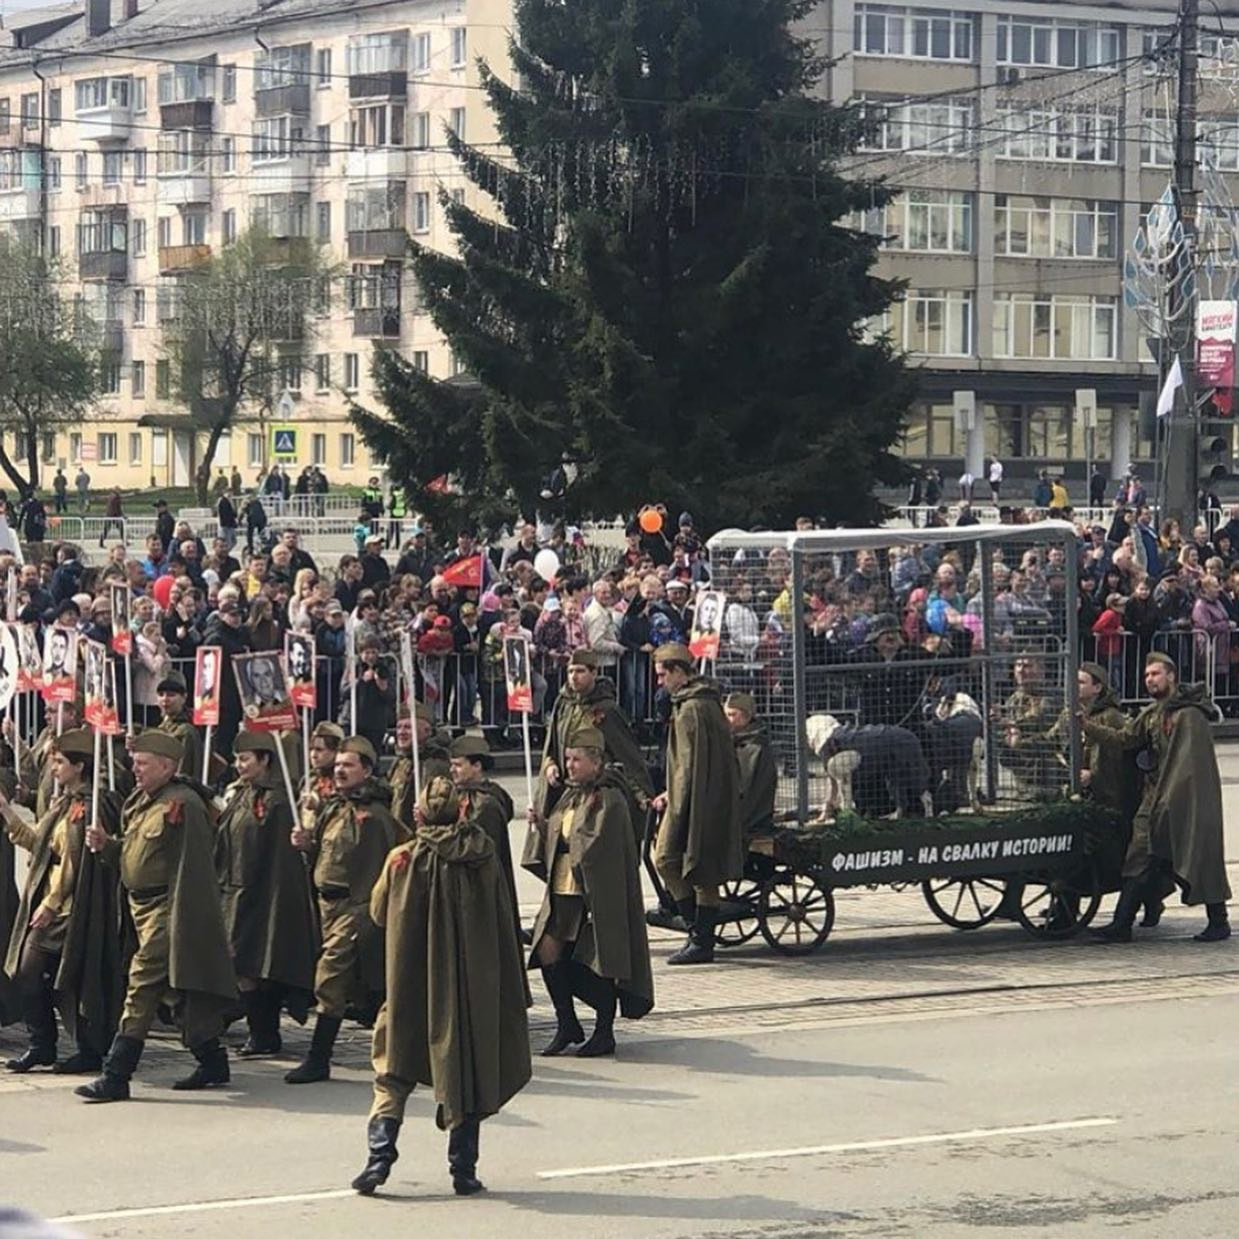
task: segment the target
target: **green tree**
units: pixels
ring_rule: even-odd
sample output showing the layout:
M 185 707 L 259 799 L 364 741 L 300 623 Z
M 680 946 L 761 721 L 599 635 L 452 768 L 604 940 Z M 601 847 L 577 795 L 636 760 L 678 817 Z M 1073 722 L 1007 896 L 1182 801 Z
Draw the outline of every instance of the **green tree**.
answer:
M 305 368 L 312 328 L 312 312 L 322 307 L 332 275 L 314 244 L 302 238 L 276 238 L 254 227 L 226 247 L 190 267 L 177 279 L 171 305 L 164 311 L 162 346 L 168 359 L 174 398 L 185 407 L 191 428 L 204 440 L 195 470 L 195 487 L 199 503 L 208 503 L 212 466 L 221 436 L 238 423 L 271 413 L 289 377 Z
M 824 66 L 793 27 L 810 9 L 809 0 L 633 0 L 621 7 L 604 0 L 518 0 L 511 55 L 522 86 L 516 92 L 483 64 L 482 76 L 508 156 L 448 138 L 466 176 L 490 198 L 485 213 L 442 199 L 459 253 L 451 257 L 414 245 L 410 257 L 428 309 L 476 386 L 431 381 L 391 354 L 379 352 L 372 372 L 388 417 L 356 408 L 361 433 L 416 490 L 445 469 L 461 477 L 464 504 L 478 510 L 509 492 L 526 512 L 535 505 L 543 479 L 566 450 L 581 470 L 565 501 L 571 515 L 612 515 L 655 499 L 689 507 L 702 523 L 785 525 L 801 512 L 861 523 L 879 515 L 872 484 L 898 481 L 902 470 L 891 452 L 913 391 L 912 380 L 886 340 L 866 338 L 864 323 L 887 309 L 899 287 L 875 276 L 876 240 L 847 225 L 853 212 L 886 201 L 881 186 L 845 177 L 839 166 L 864 135 L 862 116 L 810 95 Z
M 67 278 L 60 268 L 33 249 L 10 240 L 0 241 L 0 357 L 0 431 L 11 432 L 24 443 L 23 459 L 11 453 L 0 436 L 0 466 L 24 498 L 40 487 L 40 446 L 43 436 L 62 428 L 81 426 L 100 391 L 100 356 L 96 324 L 60 295 Z

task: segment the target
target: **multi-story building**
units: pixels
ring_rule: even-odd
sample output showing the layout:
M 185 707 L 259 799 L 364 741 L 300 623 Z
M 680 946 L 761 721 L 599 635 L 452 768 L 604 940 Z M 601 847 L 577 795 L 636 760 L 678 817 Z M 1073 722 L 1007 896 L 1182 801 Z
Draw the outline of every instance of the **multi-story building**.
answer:
M 903 446 L 906 456 L 959 472 L 964 461 L 979 478 L 984 457 L 996 456 L 1019 475 L 1044 467 L 1081 479 L 1089 459 L 1108 462 L 1114 476 L 1153 455 L 1156 366 L 1142 323 L 1123 300 L 1123 259 L 1146 210 L 1164 191 L 1171 173 L 1176 105 L 1173 53 L 1165 54 L 1176 17 L 1176 0 L 1051 3 L 1032 0 L 923 0 L 910 4 L 823 0 L 806 21 L 832 63 L 822 83 L 832 101 L 863 100 L 878 122 L 865 152 L 851 163 L 860 172 L 887 177 L 899 197 L 864 223 L 885 237 L 880 271 L 907 281 L 907 294 L 883 324 L 922 372 L 921 397 L 912 412 Z M 1239 169 L 1239 4 L 1219 2 L 1202 17 L 1200 134 L 1202 153 L 1225 174 Z M 1096 417 L 1075 404 L 1080 388 L 1096 391 Z M 957 392 L 972 393 L 976 412 L 972 417 Z
M 506 76 L 510 10 L 506 0 L 226 0 L 83 0 L 6 18 L 0 50 L 0 228 L 40 245 L 61 263 L 68 290 L 99 325 L 105 355 L 103 395 L 86 425 L 43 436 L 39 455 L 48 468 L 86 466 L 96 487 L 189 485 L 203 448 L 186 411 L 175 402 L 160 325 L 172 311 L 176 279 L 256 221 L 274 238 L 309 238 L 341 273 L 282 377 L 283 411 L 273 415 L 297 430 L 290 465 L 320 464 L 333 481 L 364 480 L 374 464 L 347 416 L 348 398 L 367 399 L 373 341 L 390 344 L 434 376 L 449 377 L 456 363 L 422 307 L 404 259 L 410 237 L 445 251 L 453 243 L 439 201 L 440 189 L 471 200 L 472 189 L 444 144 L 447 127 L 473 142 L 495 142 L 495 130 L 479 83 L 478 56 Z M 214 460 L 220 467 L 238 466 L 248 482 L 271 460 L 271 413 L 226 435 Z

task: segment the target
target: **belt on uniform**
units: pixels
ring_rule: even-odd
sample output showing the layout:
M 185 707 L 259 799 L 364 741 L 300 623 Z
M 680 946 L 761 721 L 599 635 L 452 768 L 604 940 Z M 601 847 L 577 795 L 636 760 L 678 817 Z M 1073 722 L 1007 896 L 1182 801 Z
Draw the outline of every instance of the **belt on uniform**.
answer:
M 334 901 L 344 899 L 348 897 L 350 893 L 349 888 L 344 886 L 322 886 L 317 888 L 317 892 L 320 897 L 329 901 Z
M 144 902 L 163 897 L 167 895 L 169 887 L 165 885 L 156 887 L 133 889 L 128 892 L 129 897 L 139 902 Z

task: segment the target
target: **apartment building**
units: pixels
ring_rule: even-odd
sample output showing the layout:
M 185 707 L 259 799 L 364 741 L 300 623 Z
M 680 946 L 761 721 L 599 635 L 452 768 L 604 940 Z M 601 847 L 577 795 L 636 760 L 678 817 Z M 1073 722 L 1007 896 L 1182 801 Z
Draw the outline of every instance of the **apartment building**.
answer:
M 421 305 L 403 259 L 409 237 L 446 251 L 453 244 L 437 197 L 441 188 L 472 202 L 473 191 L 445 146 L 445 126 L 474 142 L 493 142 L 496 136 L 475 65 L 479 56 L 506 75 L 511 7 L 503 0 L 83 0 L 9 17 L 0 36 L 0 228 L 40 244 L 63 264 L 67 290 L 98 323 L 105 352 L 104 393 L 88 425 L 43 437 L 39 454 L 50 472 L 59 462 L 72 476 L 83 463 L 96 487 L 189 485 L 203 445 L 174 399 L 159 326 L 172 311 L 176 280 L 256 221 L 275 238 L 310 238 L 340 271 L 300 347 L 289 354 L 275 414 L 235 428 L 220 445 L 215 464 L 238 467 L 248 481 L 271 460 L 274 425 L 293 429 L 282 462 L 295 468 L 318 463 L 334 482 L 365 481 L 375 464 L 347 417 L 347 399 L 369 397 L 369 362 L 375 340 L 397 348 L 434 376 L 450 377 L 456 364 Z
M 1113 1 L 1103 4 L 984 0 L 903 5 L 853 0 L 824 0 L 805 22 L 832 61 L 822 87 L 835 102 L 862 99 L 878 123 L 868 149 L 852 163 L 859 172 L 885 176 L 901 193 L 887 208 L 870 212 L 864 225 L 885 238 L 880 271 L 907 280 L 907 296 L 883 324 L 922 372 L 921 397 L 912 412 L 902 450 L 957 474 L 965 460 L 979 478 L 984 457 L 996 456 L 1019 475 L 1044 467 L 1081 479 L 1090 459 L 1109 463 L 1114 475 L 1153 456 L 1151 405 L 1157 374 L 1144 329 L 1123 298 L 1123 259 L 1145 213 L 1168 185 L 1173 154 L 1174 63 L 1157 57 L 1175 23 L 1176 0 Z M 1239 4 L 1208 5 L 1202 20 L 1201 152 L 1225 173 L 1239 172 Z M 1076 402 L 1079 389 L 1096 391 L 1096 410 Z

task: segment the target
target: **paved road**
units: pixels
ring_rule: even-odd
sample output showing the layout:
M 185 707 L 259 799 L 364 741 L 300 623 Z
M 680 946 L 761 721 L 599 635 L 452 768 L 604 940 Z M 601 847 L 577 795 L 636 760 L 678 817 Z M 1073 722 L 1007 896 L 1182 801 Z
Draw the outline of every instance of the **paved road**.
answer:
M 934 924 L 916 893 L 860 892 L 841 897 L 835 937 L 812 959 L 780 960 L 753 946 L 711 969 L 671 970 L 661 962 L 677 944 L 673 935 L 654 935 L 659 1010 L 637 1025 L 623 1025 L 616 1061 L 536 1060 L 534 1083 L 503 1116 L 484 1125 L 482 1171 L 491 1192 L 464 1202 L 448 1196 L 443 1137 L 434 1130 L 429 1098 L 415 1096 L 402 1137 L 402 1156 L 385 1198 L 364 1202 L 346 1191 L 362 1161 L 367 1085 L 365 1033 L 347 1032 L 335 1080 L 296 1090 L 279 1082 L 280 1063 L 238 1064 L 229 1092 L 186 1098 L 166 1091 L 185 1059 L 168 1041 L 151 1047 L 131 1105 L 87 1108 L 70 1097 L 71 1083 L 46 1076 L 0 1079 L 0 1196 L 98 1236 L 213 1236 L 403 1235 L 420 1226 L 446 1238 L 613 1236 L 649 1239 L 805 1239 L 809 1236 L 1097 1236 L 1236 1235 L 1233 1148 L 1237 1134 L 1232 1031 L 1239 1014 L 1239 942 L 1207 947 L 1190 942 L 1200 912 L 1175 908 L 1132 948 L 1036 943 L 1006 924 L 958 935 Z M 1239 796 L 1239 747 L 1222 754 L 1228 800 Z M 545 1038 L 549 1011 L 541 993 L 533 1015 L 535 1044 Z M 289 1050 L 304 1046 L 305 1033 L 294 1030 Z

